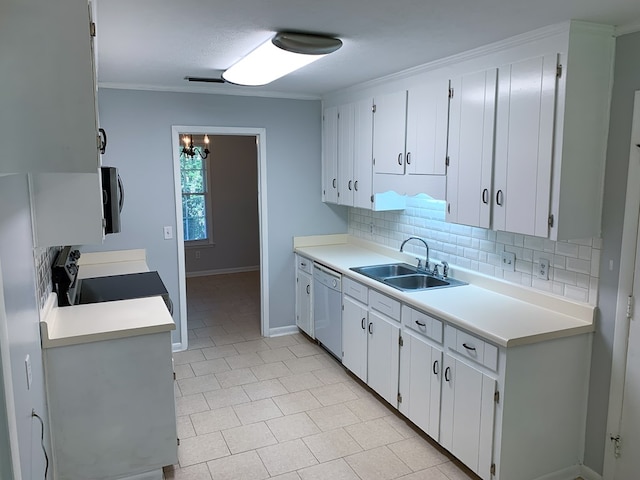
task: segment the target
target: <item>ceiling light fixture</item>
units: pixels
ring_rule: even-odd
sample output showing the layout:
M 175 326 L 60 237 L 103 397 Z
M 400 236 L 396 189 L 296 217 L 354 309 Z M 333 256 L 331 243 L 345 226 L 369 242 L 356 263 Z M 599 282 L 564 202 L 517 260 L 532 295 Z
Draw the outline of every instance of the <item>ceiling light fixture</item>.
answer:
M 188 157 L 193 158 L 197 155 L 201 159 L 206 159 L 211 151 L 208 148 L 209 143 L 209 139 L 208 135 L 204 135 L 203 141 L 205 146 L 201 147 L 194 146 L 193 139 L 193 135 L 186 135 L 186 133 L 183 137 L 184 146 L 182 148 L 181 153 Z
M 271 39 L 262 44 L 225 71 L 222 75 L 225 81 L 239 85 L 254 86 L 264 85 L 315 61 L 339 49 L 342 45 L 342 40 L 335 38 L 308 34 L 284 32 L 279 32 Z

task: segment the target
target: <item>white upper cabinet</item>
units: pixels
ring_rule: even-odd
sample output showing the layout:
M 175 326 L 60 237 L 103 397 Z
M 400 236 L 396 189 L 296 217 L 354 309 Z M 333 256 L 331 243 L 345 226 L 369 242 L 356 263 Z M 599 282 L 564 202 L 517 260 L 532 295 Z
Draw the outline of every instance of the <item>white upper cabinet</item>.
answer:
M 97 117 L 90 20 L 87 0 L 60 0 L 52 3 L 33 0 L 7 0 L 3 3 L 4 19 L 0 33 L 0 69 L 1 75 L 0 110 L 8 114 L 0 116 L 0 142 L 2 149 L 0 160 L 0 173 L 97 173 L 100 161 L 97 138 Z
M 496 95 L 496 68 L 462 76 L 451 80 L 451 96 L 448 146 L 449 164 L 447 175 L 447 204 L 446 219 L 450 222 L 489 228 L 491 223 L 493 151 L 494 147 L 494 126 Z
M 373 144 L 374 170 L 375 174 L 384 174 L 405 175 L 405 144 L 407 97 L 407 92 L 403 90 L 398 92 L 376 96 L 374 110 L 374 131 Z
M 338 107 L 329 107 L 324 109 L 322 120 L 322 201 L 330 203 L 338 203 Z

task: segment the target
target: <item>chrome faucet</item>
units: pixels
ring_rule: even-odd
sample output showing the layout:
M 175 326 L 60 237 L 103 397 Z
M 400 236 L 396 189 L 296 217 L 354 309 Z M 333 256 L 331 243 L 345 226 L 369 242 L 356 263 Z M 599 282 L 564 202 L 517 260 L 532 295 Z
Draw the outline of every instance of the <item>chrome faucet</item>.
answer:
M 420 241 L 425 245 L 426 249 L 425 265 L 424 268 L 428 273 L 429 271 L 429 247 L 426 241 L 423 239 L 419 237 L 412 236 L 403 241 L 400 248 L 400 252 L 403 252 L 403 249 L 406 243 L 411 240 L 416 240 Z M 422 268 L 421 258 L 420 260 L 418 257 L 418 263 L 417 267 L 418 269 Z

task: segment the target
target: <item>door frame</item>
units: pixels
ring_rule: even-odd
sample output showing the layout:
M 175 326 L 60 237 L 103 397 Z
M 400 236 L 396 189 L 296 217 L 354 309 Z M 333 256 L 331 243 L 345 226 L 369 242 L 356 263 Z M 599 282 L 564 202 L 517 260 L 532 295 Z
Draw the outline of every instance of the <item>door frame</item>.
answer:
M 614 478 L 616 461 L 613 445 L 609 437 L 617 435 L 620 430 L 620 425 L 622 414 L 630 321 L 627 317 L 627 312 L 629 297 L 633 295 L 636 250 L 637 246 L 640 208 L 640 148 L 635 146 L 640 142 L 640 138 L 634 138 L 634 134 L 640 136 L 640 111 L 640 89 L 635 95 L 629 158 L 628 178 L 626 194 L 621 252 L 621 258 L 633 258 L 634 262 L 628 261 L 620 262 L 614 331 L 611 376 L 607 422 L 607 436 L 605 443 L 603 479 L 610 480 Z
M 182 197 L 180 175 L 180 163 L 179 154 L 181 133 L 234 136 L 255 136 L 257 145 L 258 207 L 260 254 L 261 316 L 261 334 L 268 337 L 269 327 L 269 307 L 268 234 L 267 209 L 266 150 L 266 129 L 262 128 L 173 125 L 172 130 L 172 139 L 174 174 L 174 192 L 176 208 L 176 230 L 179 280 L 180 317 L 180 343 L 174 346 L 174 351 L 186 350 L 188 346 L 186 290 L 186 278 L 182 205 Z

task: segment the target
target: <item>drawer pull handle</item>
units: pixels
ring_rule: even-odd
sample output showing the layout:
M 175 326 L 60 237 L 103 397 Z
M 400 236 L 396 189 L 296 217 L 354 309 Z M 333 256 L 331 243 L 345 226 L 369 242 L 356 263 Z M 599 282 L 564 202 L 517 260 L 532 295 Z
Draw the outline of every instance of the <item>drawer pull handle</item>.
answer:
M 373 334 L 373 328 L 372 330 L 373 324 L 371 321 L 368 326 L 368 330 L 369 334 Z
M 398 158 L 398 164 L 401 165 L 402 165 L 402 158 L 403 154 L 401 153 L 399 153 Z
M 364 331 L 366 329 L 365 322 L 366 319 L 363 317 L 361 321 L 361 327 Z
M 421 327 L 426 327 L 426 323 L 416 320 L 415 319 L 415 323 Z
M 450 367 L 447 367 L 445 370 L 444 375 L 445 381 L 450 382 Z
M 433 370 L 434 375 L 438 375 L 439 371 L 439 364 L 438 360 L 435 360 L 433 364 L 432 370 Z
M 468 350 L 471 351 L 476 351 L 476 347 L 470 346 L 466 344 L 468 343 L 463 343 L 463 347 Z
M 306 293 L 309 294 L 310 294 L 310 285 L 307 285 L 306 288 Z

